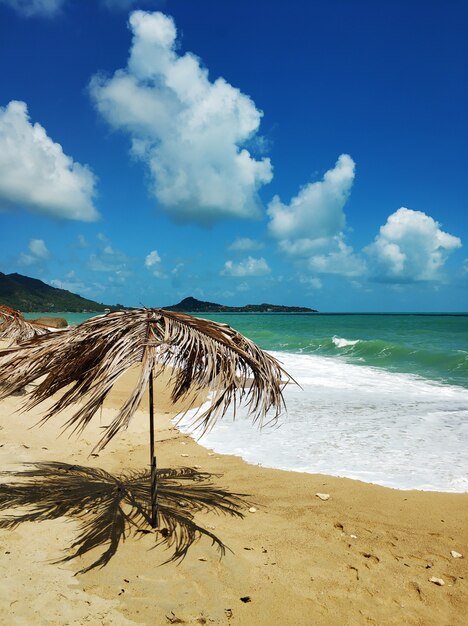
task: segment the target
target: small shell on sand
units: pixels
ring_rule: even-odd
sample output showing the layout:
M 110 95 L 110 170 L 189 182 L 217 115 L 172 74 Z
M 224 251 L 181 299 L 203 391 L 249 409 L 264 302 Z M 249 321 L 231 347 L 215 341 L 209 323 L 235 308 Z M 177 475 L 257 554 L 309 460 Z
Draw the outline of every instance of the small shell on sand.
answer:
M 258 510 L 254 507 L 250 507 L 249 510 L 250 513 L 254 513 Z
M 330 494 L 326 493 L 316 493 L 315 496 L 324 501 L 328 500 L 330 498 Z
M 443 579 L 439 578 L 433 576 L 433 577 L 430 578 L 429 581 L 439 586 L 441 586 L 445 585 L 445 583 Z
M 451 556 L 454 558 L 463 558 L 463 555 L 460 553 L 454 550 L 451 551 Z

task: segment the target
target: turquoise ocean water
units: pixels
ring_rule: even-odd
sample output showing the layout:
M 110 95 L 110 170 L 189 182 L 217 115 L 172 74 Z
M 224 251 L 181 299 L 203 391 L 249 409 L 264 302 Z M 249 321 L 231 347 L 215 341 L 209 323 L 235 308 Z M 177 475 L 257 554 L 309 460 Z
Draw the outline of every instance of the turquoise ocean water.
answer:
M 205 318 L 225 322 L 254 341 L 263 349 L 298 354 L 324 356 L 338 359 L 348 363 L 378 367 L 390 371 L 414 374 L 437 381 L 468 387 L 468 315 L 367 314 L 202 314 Z M 31 318 L 48 315 L 64 316 L 70 324 L 77 324 L 91 317 L 91 313 L 32 313 L 26 316 Z
M 226 322 L 253 340 L 264 349 L 300 354 L 332 357 L 354 364 L 379 367 L 393 371 L 411 373 L 444 382 L 468 387 L 468 315 L 409 315 L 277 314 L 229 314 L 225 315 L 204 315 L 212 319 Z
M 288 385 L 284 393 L 287 409 L 274 426 L 260 429 L 253 427 L 245 407 L 219 420 L 211 432 L 201 438 L 200 443 L 219 452 L 239 455 L 251 463 L 288 470 L 343 476 L 397 488 L 448 491 L 468 491 L 468 315 L 368 314 L 204 314 L 203 317 L 227 323 L 273 354 L 301 386 Z M 70 324 L 80 323 L 92 314 L 65 314 Z M 180 421 L 180 428 L 190 431 L 190 415 Z

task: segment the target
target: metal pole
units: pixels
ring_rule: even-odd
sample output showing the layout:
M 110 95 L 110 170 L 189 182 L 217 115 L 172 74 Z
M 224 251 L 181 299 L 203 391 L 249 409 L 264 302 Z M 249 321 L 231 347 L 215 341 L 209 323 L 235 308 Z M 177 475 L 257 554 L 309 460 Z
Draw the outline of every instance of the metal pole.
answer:
M 153 394 L 153 370 L 151 370 L 149 381 L 149 405 L 150 427 L 150 454 L 151 476 L 151 517 L 150 519 L 152 528 L 158 528 L 157 496 L 157 487 L 156 458 L 154 450 L 155 446 L 154 431 L 154 417 Z

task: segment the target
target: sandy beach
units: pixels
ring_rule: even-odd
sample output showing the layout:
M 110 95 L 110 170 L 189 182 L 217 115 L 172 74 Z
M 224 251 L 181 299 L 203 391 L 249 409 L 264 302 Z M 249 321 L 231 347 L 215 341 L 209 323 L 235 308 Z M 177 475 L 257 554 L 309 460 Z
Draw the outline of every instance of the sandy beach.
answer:
M 394 490 L 347 479 L 273 470 L 247 464 L 237 457 L 221 455 L 204 448 L 176 429 L 170 419 L 179 407 L 172 407 L 164 380 L 158 380 L 156 402 L 158 467 L 163 468 L 191 467 L 195 472 L 212 474 L 209 484 L 235 494 L 242 494 L 241 517 L 202 511 L 196 514 L 197 523 L 215 535 L 228 548 L 222 559 L 208 536 L 192 543 L 183 562 L 160 565 L 172 555 L 164 546 L 155 547 L 156 532 L 128 534 L 105 567 L 74 575 L 99 557 L 99 550 L 61 564 L 56 562 L 68 554 L 79 530 L 78 522 L 67 517 L 19 524 L 15 529 L 0 529 L 0 623 L 6 625 L 109 625 L 218 624 L 242 626 L 367 625 L 462 626 L 468 613 L 467 557 L 468 553 L 468 495 Z M 97 456 L 89 456 L 103 424 L 107 424 L 124 397 L 129 380 L 121 380 L 103 410 L 81 436 L 60 435 L 66 413 L 40 427 L 32 427 L 38 420 L 40 409 L 18 414 L 21 396 L 10 397 L 0 403 L 0 469 L 15 470 L 27 463 L 58 462 L 102 469 L 116 475 L 125 471 L 146 469 L 148 464 L 147 417 L 144 406 L 136 413 L 129 428 Z M 465 558 L 453 558 L 451 550 L 463 554 Z M 319 498 L 316 493 L 329 494 L 327 501 Z M 443 580 L 443 585 L 429 581 L 432 577 Z M 12 479 L 3 475 L 2 485 Z

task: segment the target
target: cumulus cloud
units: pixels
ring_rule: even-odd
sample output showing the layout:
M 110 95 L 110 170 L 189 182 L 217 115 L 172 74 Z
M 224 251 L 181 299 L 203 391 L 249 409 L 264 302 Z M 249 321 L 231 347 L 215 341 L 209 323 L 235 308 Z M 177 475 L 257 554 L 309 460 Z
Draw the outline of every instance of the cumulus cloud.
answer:
M 229 245 L 228 249 L 232 251 L 240 251 L 259 250 L 264 248 L 264 243 L 250 238 L 238 238 Z
M 40 263 L 46 260 L 50 257 L 50 253 L 43 239 L 31 239 L 28 245 L 28 253 L 21 253 L 18 261 L 20 265 L 26 265 L 24 266 Z
M 321 280 L 319 278 L 315 277 L 316 278 L 311 278 L 309 281 L 309 285 L 315 289 L 322 289 L 323 285 Z
M 12 100 L 5 108 L 0 107 L 0 209 L 9 209 L 15 207 L 23 207 L 33 212 L 57 218 L 86 221 L 95 221 L 99 216 L 93 204 L 93 198 L 95 191 L 96 178 L 89 168 L 76 162 L 64 153 L 61 145 L 49 138 L 44 128 L 38 123 L 30 124 L 26 103 Z
M 346 154 L 341 154 L 334 167 L 326 172 L 322 180 L 305 185 L 291 201 L 289 205 L 283 203 L 279 196 L 275 196 L 269 204 L 267 212 L 271 220 L 268 227 L 270 234 L 277 239 L 283 241 L 285 246 L 289 245 L 291 254 L 296 254 L 295 246 L 299 240 L 303 242 L 302 249 L 308 246 L 308 251 L 317 244 L 339 234 L 345 227 L 345 216 L 343 208 L 349 196 L 355 174 L 355 164 L 352 158 Z
M 109 78 L 97 74 L 90 83 L 90 92 L 98 110 L 112 126 L 129 133 L 132 143 L 131 154 L 145 163 L 150 173 L 153 193 L 162 207 L 176 220 L 208 224 L 224 218 L 257 218 L 260 214 L 260 205 L 257 194 L 258 189 L 272 179 L 272 167 L 269 158 L 256 160 L 245 146 L 257 134 L 262 115 L 250 98 L 221 78 L 211 82 L 208 76 L 208 71 L 193 53 L 179 55 L 176 49 L 177 30 L 173 20 L 164 14 L 136 11 L 131 14 L 129 23 L 133 38 L 128 65 Z
M 152 272 L 153 276 L 161 278 L 165 276 L 161 268 L 161 258 L 157 251 L 153 250 L 146 256 L 145 261 L 145 267 Z M 178 272 L 173 270 L 173 273 L 175 274 Z
M 43 239 L 32 239 L 29 244 L 29 249 L 32 254 L 38 258 L 45 259 L 49 258 L 50 254 Z
M 225 264 L 221 274 L 237 277 L 256 276 L 260 276 L 265 275 L 271 272 L 271 270 L 267 262 L 263 257 L 259 258 L 254 258 L 250 256 L 238 263 L 234 263 L 232 260 L 228 260 Z
M 440 224 L 431 217 L 422 212 L 402 207 L 387 218 L 386 224 L 382 226 L 373 243 L 365 249 L 372 263 L 372 275 L 377 280 L 398 283 L 404 283 L 420 281 L 436 281 L 441 279 L 441 270 L 451 252 L 462 245 L 459 238 L 441 230 Z
M 351 277 L 360 276 L 366 272 L 366 263 L 362 258 L 354 253 L 352 248 L 346 244 L 342 235 L 334 237 L 326 252 L 321 254 L 314 254 L 309 257 L 308 262 L 309 268 L 317 273 L 328 274 L 333 274 Z
M 148 269 L 153 267 L 161 262 L 161 258 L 156 250 L 155 250 L 153 251 L 152 251 L 146 256 L 145 261 L 145 265 Z
M 297 259 L 311 271 L 320 274 L 337 274 L 347 276 L 359 276 L 367 270 L 364 260 L 353 252 L 352 248 L 346 244 L 343 232 L 346 222 L 344 207 L 349 196 L 355 175 L 355 163 L 349 155 L 341 154 L 334 167 L 326 172 L 323 179 L 304 186 L 287 206 L 276 195 L 267 207 L 270 220 L 268 228 L 270 235 L 278 240 L 279 249 L 289 256 Z
M 51 17 L 59 13 L 66 1 L 67 0 L 0 0 L 0 4 L 4 4 L 12 8 L 20 15 L 27 17 L 40 16 Z

